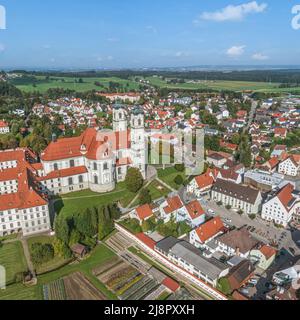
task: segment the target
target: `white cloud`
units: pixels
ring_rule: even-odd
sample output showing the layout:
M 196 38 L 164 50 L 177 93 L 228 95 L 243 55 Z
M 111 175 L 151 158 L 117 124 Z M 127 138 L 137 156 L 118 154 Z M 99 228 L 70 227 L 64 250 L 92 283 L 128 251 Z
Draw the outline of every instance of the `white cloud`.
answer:
M 260 61 L 264 61 L 269 59 L 269 56 L 265 55 L 261 53 L 256 53 L 252 55 L 252 59 L 255 60 Z
M 186 52 L 179 51 L 175 53 L 175 57 L 181 58 L 182 57 L 186 57 L 190 55 Z
M 246 46 L 244 45 L 240 46 L 233 46 L 226 51 L 228 52 L 226 52 L 228 56 L 232 58 L 236 58 L 244 54 Z
M 254 13 L 261 13 L 265 11 L 268 5 L 265 3 L 258 4 L 256 0 L 251 2 L 246 3 L 239 5 L 229 5 L 226 7 L 218 11 L 212 12 L 205 12 L 201 14 L 200 18 L 203 20 L 209 20 L 218 22 L 229 21 L 241 21 L 248 15 Z

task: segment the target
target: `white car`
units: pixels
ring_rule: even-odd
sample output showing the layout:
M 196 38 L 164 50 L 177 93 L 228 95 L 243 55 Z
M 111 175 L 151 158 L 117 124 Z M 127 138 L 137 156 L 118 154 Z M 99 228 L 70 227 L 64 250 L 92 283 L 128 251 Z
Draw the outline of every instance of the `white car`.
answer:
M 208 212 L 209 214 L 214 215 L 215 215 L 215 212 L 211 209 L 209 209 Z
M 231 219 L 227 218 L 225 218 L 224 221 L 228 223 L 231 223 L 233 221 Z

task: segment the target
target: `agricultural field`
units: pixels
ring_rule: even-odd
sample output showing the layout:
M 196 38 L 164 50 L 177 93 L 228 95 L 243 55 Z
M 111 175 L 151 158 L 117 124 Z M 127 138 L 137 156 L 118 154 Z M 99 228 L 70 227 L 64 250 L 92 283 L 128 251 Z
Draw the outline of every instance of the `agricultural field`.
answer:
M 278 83 L 259 82 L 241 81 L 205 81 L 205 80 L 193 83 L 171 84 L 157 77 L 150 77 L 146 79 L 149 80 L 152 85 L 157 86 L 161 88 L 176 89 L 194 90 L 205 89 L 210 89 L 218 91 L 224 90 L 239 91 L 246 91 L 251 90 L 249 91 L 264 92 L 275 92 L 273 93 L 282 92 L 289 92 L 300 91 L 300 87 L 298 88 L 280 88 Z
M 44 300 L 56 300 L 54 301 L 63 300 L 79 301 L 84 300 L 106 300 L 106 297 L 95 288 L 87 279 L 81 272 L 76 272 L 62 279 L 57 280 L 49 284 L 43 286 Z
M 103 91 L 107 91 L 109 87 L 110 82 L 118 83 L 123 90 L 124 91 L 130 91 L 139 89 L 139 85 L 136 81 L 122 79 L 113 77 L 109 78 L 93 78 L 85 77 L 81 78 L 83 83 L 78 82 L 79 78 L 65 77 L 53 77 L 47 78 L 44 76 L 29 76 L 31 77 L 22 84 L 15 83 L 16 87 L 21 90 L 27 92 L 39 91 L 39 92 L 43 93 L 50 89 L 59 88 L 67 90 L 74 90 L 80 92 L 88 91 L 92 90 Z M 97 81 L 101 86 L 94 85 Z M 33 77 L 34 81 L 29 79 Z
M 6 283 L 9 284 L 14 283 L 15 281 L 16 274 L 20 273 L 25 272 L 28 270 L 26 261 L 22 245 L 20 241 L 4 244 L 0 247 L 0 265 L 4 266 L 6 270 Z

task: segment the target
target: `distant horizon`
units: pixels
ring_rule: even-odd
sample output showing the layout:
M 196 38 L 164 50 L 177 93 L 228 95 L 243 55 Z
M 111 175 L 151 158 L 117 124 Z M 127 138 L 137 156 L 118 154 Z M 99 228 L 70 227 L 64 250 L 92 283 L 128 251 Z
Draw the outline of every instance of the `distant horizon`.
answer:
M 15 71 L 38 72 L 79 72 L 86 72 L 109 71 L 121 71 L 125 70 L 132 71 L 162 71 L 166 70 L 183 71 L 206 71 L 211 72 L 222 71 L 226 72 L 235 71 L 257 71 L 262 70 L 266 71 L 285 70 L 300 70 L 300 65 L 248 65 L 206 65 L 184 66 L 177 66 L 155 67 L 118 67 L 114 68 L 112 67 L 108 68 L 102 67 L 103 68 L 75 67 L 56 67 L 58 68 L 50 67 L 28 67 L 24 66 L 8 67 L 4 67 L 0 68 L 0 70 L 7 72 Z

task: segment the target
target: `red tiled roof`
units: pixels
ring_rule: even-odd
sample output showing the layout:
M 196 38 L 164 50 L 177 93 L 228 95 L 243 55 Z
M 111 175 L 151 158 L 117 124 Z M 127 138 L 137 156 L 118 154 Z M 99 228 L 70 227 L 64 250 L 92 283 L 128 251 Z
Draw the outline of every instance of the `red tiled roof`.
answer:
M 130 146 L 130 130 L 122 132 L 98 132 L 93 128 L 88 128 L 80 137 L 70 138 L 65 138 L 59 139 L 55 142 L 51 142 L 41 155 L 41 159 L 44 161 L 52 161 L 64 159 L 73 158 L 84 156 L 89 159 L 95 160 L 103 158 L 106 151 L 110 152 L 113 150 L 128 149 Z M 85 150 L 83 153 L 80 147 L 85 146 Z
M 10 169 L 0 170 L 0 181 L 6 181 L 13 180 L 17 180 L 18 176 L 19 170 L 18 168 L 12 168 Z
M 163 285 L 171 291 L 175 293 L 179 288 L 180 290 L 180 286 L 179 283 L 178 283 L 174 280 L 169 277 L 167 277 L 163 280 L 162 285 Z
M 154 250 L 155 246 L 156 246 L 156 242 L 154 240 L 147 236 L 143 233 L 139 233 L 135 235 L 138 239 L 150 248 Z
M 79 166 L 81 167 L 76 167 L 53 171 L 46 176 L 45 176 L 38 178 L 38 180 L 43 181 L 47 180 L 73 176 L 83 174 L 88 172 L 86 167 L 84 166 Z
M 142 220 L 142 221 L 153 216 L 152 208 L 151 208 L 149 204 L 144 204 L 146 205 L 141 206 L 136 209 L 136 212 L 140 220 Z
M 264 245 L 260 250 L 262 253 L 267 259 L 267 260 L 274 256 L 275 254 L 276 256 L 277 251 L 273 248 L 267 245 Z
M 294 186 L 291 184 L 287 184 L 286 186 L 281 189 L 277 195 L 278 198 L 284 206 L 284 207 L 288 208 L 290 203 L 294 198 L 292 194 L 292 193 L 294 190 Z
M 0 120 L 0 128 L 4 128 L 9 126 L 8 125 L 5 121 Z
M 168 198 L 167 200 L 168 206 L 164 208 L 165 213 L 168 214 L 172 213 L 177 210 L 183 207 L 183 204 L 179 196 L 174 196 L 176 197 Z
M 213 237 L 223 230 L 224 230 L 225 227 L 220 217 L 217 217 L 211 220 L 210 220 L 196 229 L 196 232 L 198 236 L 202 243 L 206 243 L 205 242 Z
M 218 173 L 218 171 L 217 169 L 211 170 L 213 169 L 209 169 L 206 173 L 199 176 L 195 178 L 195 180 L 199 188 L 202 189 L 212 186 L 215 181 L 216 177 Z
M 195 200 L 186 205 L 186 208 L 191 218 L 191 219 L 195 219 L 205 214 L 205 212 L 200 203 L 198 202 L 200 201 Z
M 287 132 L 287 129 L 285 128 L 275 128 L 274 132 L 275 134 L 276 135 L 285 136 Z

